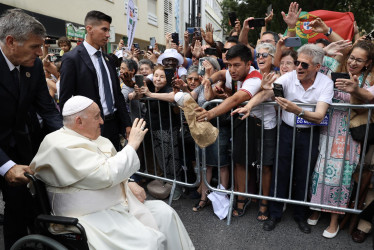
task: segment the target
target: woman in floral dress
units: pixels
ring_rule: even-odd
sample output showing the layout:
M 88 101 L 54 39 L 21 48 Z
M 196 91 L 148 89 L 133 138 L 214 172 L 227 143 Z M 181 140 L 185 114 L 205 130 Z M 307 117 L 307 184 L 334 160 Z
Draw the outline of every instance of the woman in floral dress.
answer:
M 349 132 L 348 114 L 348 110 L 334 108 L 330 114 L 330 123 L 329 132 L 327 126 L 321 128 L 320 135 L 320 141 L 319 156 L 312 177 L 312 185 L 311 190 L 312 194 L 311 201 L 313 203 L 346 208 L 349 202 L 353 184 L 352 176 L 359 161 L 361 149 L 359 142 L 354 141 Z M 336 87 L 333 99 L 333 103 L 350 103 L 351 95 L 359 99 L 364 103 L 371 102 L 374 97 L 367 89 L 374 83 L 371 72 L 373 68 L 374 52 L 374 45 L 368 41 L 359 41 L 353 46 L 341 67 L 341 72 L 349 72 L 352 79 L 339 79 L 336 83 Z M 336 236 L 339 230 L 338 221 L 338 217 L 341 212 L 322 209 L 322 211 L 331 213 L 331 218 L 329 227 L 323 232 L 323 236 L 327 238 L 332 238 Z M 308 224 L 313 225 L 317 224 L 320 214 L 321 209 L 311 208 L 315 211 L 308 220 Z M 333 58 L 326 58 L 326 63 L 334 66 Z M 345 144 L 346 146 L 346 153 L 344 154 Z

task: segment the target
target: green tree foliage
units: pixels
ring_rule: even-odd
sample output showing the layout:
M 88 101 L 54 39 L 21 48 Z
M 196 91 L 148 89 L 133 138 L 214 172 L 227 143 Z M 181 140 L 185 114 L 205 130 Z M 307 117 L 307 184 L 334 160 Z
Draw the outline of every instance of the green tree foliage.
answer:
M 229 24 L 228 12 L 236 11 L 238 18 L 242 24 L 245 19 L 249 17 L 261 18 L 265 17 L 266 9 L 271 3 L 275 14 L 274 15 L 273 19 L 266 29 L 279 33 L 282 33 L 286 30 L 287 26 L 284 22 L 281 13 L 283 10 L 287 15 L 289 4 L 293 1 L 288 1 L 250 0 L 224 0 L 221 2 L 223 18 L 222 26 L 227 33 L 228 34 L 232 28 Z M 360 31 L 364 34 L 371 31 L 374 27 L 374 0 L 299 0 L 298 2 L 303 11 L 324 10 L 343 12 L 352 12 L 354 15 Z M 249 32 L 249 41 L 255 44 L 260 34 L 260 28 L 256 28 Z

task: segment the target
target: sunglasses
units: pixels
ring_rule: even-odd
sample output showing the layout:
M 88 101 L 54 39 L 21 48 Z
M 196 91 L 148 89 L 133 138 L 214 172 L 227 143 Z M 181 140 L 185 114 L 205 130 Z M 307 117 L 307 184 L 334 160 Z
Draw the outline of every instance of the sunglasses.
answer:
M 223 48 L 222 51 L 222 53 L 226 53 L 229 49 L 227 48 Z
M 266 53 L 257 53 L 256 56 L 258 58 L 260 58 L 261 55 L 263 58 L 267 58 L 270 54 L 271 57 L 273 57 L 273 55 L 269 53 L 265 52 Z
M 187 77 L 187 80 L 189 80 L 192 81 L 190 80 L 199 81 L 199 78 L 197 77 Z
M 301 67 L 304 69 L 308 69 L 309 68 L 309 64 L 304 62 L 296 61 L 295 60 L 295 65 L 298 66 L 301 64 Z

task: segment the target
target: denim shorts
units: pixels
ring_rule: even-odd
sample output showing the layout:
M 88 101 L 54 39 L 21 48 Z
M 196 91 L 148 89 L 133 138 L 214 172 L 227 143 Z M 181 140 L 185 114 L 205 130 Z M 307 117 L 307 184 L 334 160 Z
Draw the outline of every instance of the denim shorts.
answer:
M 207 147 L 206 147 L 205 151 L 206 155 L 206 165 L 217 167 L 218 166 L 224 166 L 229 165 L 230 161 L 230 135 L 231 137 L 230 130 L 230 126 L 221 126 L 219 130 L 219 135 L 216 140 L 215 143 Z M 201 148 L 200 151 L 200 161 L 202 161 L 201 154 Z M 219 151 L 218 153 L 218 149 L 219 147 Z M 219 163 L 218 161 L 219 158 Z

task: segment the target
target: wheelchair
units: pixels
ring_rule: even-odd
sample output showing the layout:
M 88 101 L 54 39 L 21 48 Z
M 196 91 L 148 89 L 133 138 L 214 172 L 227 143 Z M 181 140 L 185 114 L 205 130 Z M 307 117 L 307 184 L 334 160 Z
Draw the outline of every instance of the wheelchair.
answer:
M 41 180 L 39 180 L 34 176 L 25 172 L 25 176 L 29 179 L 32 184 L 33 194 L 32 194 L 38 215 L 35 220 L 35 232 L 20 239 L 12 246 L 11 250 L 30 249 L 38 249 L 42 250 L 46 249 L 55 250 L 88 250 L 87 238 L 84 227 L 79 222 L 77 218 L 68 217 L 51 215 L 51 209 L 45 185 Z M 79 233 L 52 234 L 49 230 L 50 223 L 66 226 L 72 226 L 78 229 Z

